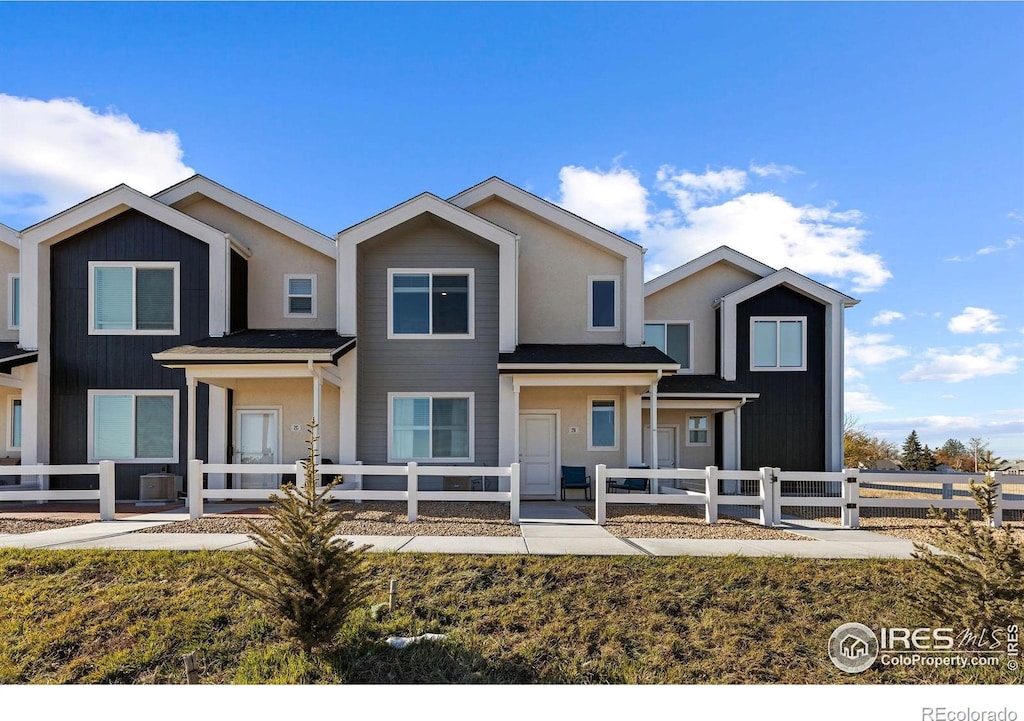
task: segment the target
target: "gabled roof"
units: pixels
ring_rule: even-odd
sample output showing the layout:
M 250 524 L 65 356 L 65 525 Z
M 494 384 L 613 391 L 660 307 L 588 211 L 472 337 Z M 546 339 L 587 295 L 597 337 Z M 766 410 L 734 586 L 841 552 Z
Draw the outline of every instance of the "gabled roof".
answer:
M 346 229 L 339 232 L 337 238 L 339 244 L 344 243 L 358 244 L 375 237 L 408 221 L 425 214 L 433 215 L 471 233 L 500 245 L 504 243 L 515 242 L 516 234 L 469 212 L 430 193 L 425 192 Z
M 336 245 L 333 239 L 310 228 L 201 175 L 197 174 L 153 195 L 153 198 L 168 205 L 172 205 L 195 196 L 203 196 L 231 209 L 332 258 L 336 257 Z
M 716 306 L 723 301 L 728 301 L 737 304 L 762 293 L 776 286 L 783 285 L 803 295 L 827 304 L 840 304 L 846 308 L 858 304 L 860 301 L 844 294 L 788 268 L 783 268 L 725 296 L 717 302 Z
M 227 240 L 247 253 L 251 252 L 239 244 L 228 234 L 172 208 L 126 185 L 121 184 L 34 225 L 23 231 L 21 235 L 23 241 L 35 243 L 55 243 L 131 209 L 136 210 L 211 245 Z
M 1 223 L 0 224 L 0 241 L 15 248 L 19 248 L 19 235 L 16 231 Z
M 481 204 L 494 197 L 499 198 L 541 219 L 553 224 L 623 257 L 632 254 L 642 254 L 644 249 L 635 243 L 495 176 L 488 179 L 450 198 L 449 202 L 468 210 Z
M 219 337 L 210 337 L 152 354 L 154 359 L 165 364 L 202 364 L 259 362 L 304 363 L 309 361 L 336 363 L 338 359 L 354 348 L 356 339 L 350 336 L 340 336 L 333 330 L 273 330 L 251 329 Z
M 717 263 L 724 262 L 759 277 L 764 277 L 775 272 L 775 269 L 729 247 L 723 245 L 645 283 L 644 288 L 645 297 L 660 291 Z
M 757 399 L 760 393 L 735 381 L 727 381 L 716 375 L 677 374 L 664 377 L 658 383 L 658 397 L 693 398 L 738 398 Z

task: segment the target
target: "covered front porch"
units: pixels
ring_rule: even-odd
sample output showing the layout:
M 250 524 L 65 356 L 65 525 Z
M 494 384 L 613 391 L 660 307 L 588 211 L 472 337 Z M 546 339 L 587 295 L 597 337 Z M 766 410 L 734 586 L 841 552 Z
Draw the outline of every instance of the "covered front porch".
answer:
M 354 355 L 355 339 L 339 336 L 332 331 L 289 331 L 251 330 L 175 348 L 153 355 L 165 366 L 185 371 L 188 410 L 186 434 L 188 459 L 195 459 L 199 433 L 208 433 L 208 464 L 292 464 L 307 457 L 308 423 L 315 418 L 318 424 L 314 450 L 323 463 L 350 463 L 355 461 L 354 432 Z M 206 487 L 213 489 L 248 489 L 275 488 L 288 479 L 276 474 L 209 474 Z M 209 385 L 209 417 L 198 419 L 196 399 L 199 384 Z

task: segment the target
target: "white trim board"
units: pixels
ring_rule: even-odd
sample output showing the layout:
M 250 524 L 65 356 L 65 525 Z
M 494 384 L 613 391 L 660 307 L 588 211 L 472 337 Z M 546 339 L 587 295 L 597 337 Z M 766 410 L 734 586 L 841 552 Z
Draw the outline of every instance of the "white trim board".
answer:
M 20 234 L 13 229 L 1 223 L 0 224 L 0 241 L 16 249 L 20 248 Z

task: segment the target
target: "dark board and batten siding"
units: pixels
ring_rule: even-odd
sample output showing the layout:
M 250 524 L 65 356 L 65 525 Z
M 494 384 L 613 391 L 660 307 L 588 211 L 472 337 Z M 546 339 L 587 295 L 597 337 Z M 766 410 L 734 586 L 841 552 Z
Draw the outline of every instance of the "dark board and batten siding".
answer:
M 741 457 L 743 470 L 756 470 L 763 465 L 792 470 L 825 471 L 825 306 L 785 287 L 775 287 L 738 305 L 737 312 L 737 380 L 742 386 L 754 389 L 760 393 L 760 398 L 744 406 L 741 412 Z M 750 371 L 750 319 L 754 316 L 807 316 L 807 363 L 805 371 Z
M 419 219 L 359 245 L 357 260 L 358 298 L 358 408 L 357 457 L 366 464 L 386 464 L 388 444 L 388 392 L 474 392 L 475 444 L 474 465 L 496 465 L 498 442 L 498 247 L 439 220 Z M 474 268 L 475 337 L 467 340 L 387 339 L 388 268 L 419 268 L 423 269 Z M 404 488 L 405 480 L 365 477 L 367 488 Z M 439 488 L 440 478 L 424 478 L 423 489 Z
M 50 253 L 51 314 L 50 357 L 51 406 L 50 411 L 50 462 L 54 464 L 79 464 L 88 462 L 88 390 L 93 389 L 175 389 L 179 391 L 179 463 L 167 465 L 169 472 L 184 476 L 186 471 L 187 427 L 187 395 L 183 371 L 166 369 L 152 359 L 152 353 L 209 336 L 209 251 L 205 243 L 136 211 L 129 211 L 53 246 Z M 89 261 L 128 261 L 179 261 L 180 335 L 89 335 Z M 117 463 L 116 492 L 118 498 L 138 498 L 140 474 L 162 471 L 164 464 Z M 197 406 L 197 451 L 199 458 L 207 458 L 208 387 L 200 383 Z M 95 486 L 96 478 L 52 477 L 52 488 Z

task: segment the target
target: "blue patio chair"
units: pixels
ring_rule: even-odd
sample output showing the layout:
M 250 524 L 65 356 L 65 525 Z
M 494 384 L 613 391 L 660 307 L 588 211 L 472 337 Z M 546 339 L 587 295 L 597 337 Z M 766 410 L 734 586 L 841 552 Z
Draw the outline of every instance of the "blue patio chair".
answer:
M 649 479 L 645 478 L 629 478 L 621 479 L 608 478 L 606 481 L 606 492 L 619 491 L 624 490 L 628 493 L 635 491 L 643 493 L 649 493 Z M 641 466 L 631 466 L 630 469 L 650 469 L 646 464 Z
M 590 500 L 591 478 L 586 472 L 586 467 L 568 466 L 561 466 L 561 499 L 565 501 L 565 493 L 567 489 L 583 490 L 585 495 L 585 500 Z

